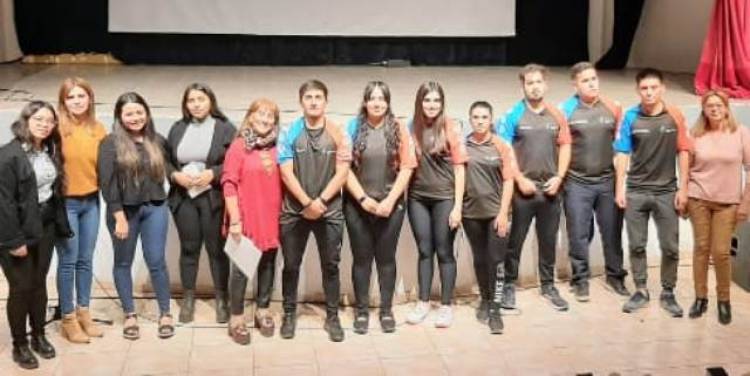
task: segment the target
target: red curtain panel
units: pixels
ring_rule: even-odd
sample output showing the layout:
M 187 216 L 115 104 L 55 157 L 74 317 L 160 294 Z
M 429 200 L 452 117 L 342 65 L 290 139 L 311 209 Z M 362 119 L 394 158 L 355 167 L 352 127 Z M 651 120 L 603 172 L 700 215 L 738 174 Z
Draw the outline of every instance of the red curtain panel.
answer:
M 735 98 L 745 98 L 750 99 L 750 0 L 716 0 L 709 30 L 703 45 L 702 55 L 695 76 L 695 88 L 697 93 L 701 94 L 710 89 L 723 89 Z

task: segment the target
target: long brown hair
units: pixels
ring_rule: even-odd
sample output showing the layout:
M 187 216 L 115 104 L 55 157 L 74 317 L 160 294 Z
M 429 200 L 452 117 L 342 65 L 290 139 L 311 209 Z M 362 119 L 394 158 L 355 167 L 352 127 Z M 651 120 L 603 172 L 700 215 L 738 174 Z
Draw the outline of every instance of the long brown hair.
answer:
M 706 116 L 704 107 L 708 99 L 715 96 L 719 98 L 726 108 L 727 114 L 724 120 L 724 132 L 733 133 L 738 129 L 738 124 L 732 113 L 729 103 L 729 96 L 724 92 L 720 90 L 709 90 L 701 96 L 701 112 L 696 121 L 691 131 L 693 137 L 700 137 L 709 131 L 708 125 L 709 121 Z
M 125 178 L 133 180 L 137 184 L 142 174 L 146 173 L 154 179 L 160 181 L 164 178 L 165 170 L 165 157 L 158 140 L 149 107 L 144 98 L 134 92 L 128 92 L 121 95 L 117 100 L 114 110 L 114 122 L 112 132 L 116 149 L 118 167 L 125 173 Z M 139 164 L 139 155 L 137 151 L 135 143 L 129 132 L 124 126 L 121 121 L 121 117 L 124 105 L 132 103 L 138 104 L 144 107 L 147 118 L 146 123 L 142 129 L 143 141 L 143 145 L 149 158 L 150 164 L 147 171 L 141 171 Z
M 415 141 L 418 153 L 426 152 L 430 155 L 435 155 L 440 154 L 448 149 L 446 132 L 445 129 L 446 124 L 445 113 L 445 97 L 443 88 L 438 82 L 430 81 L 422 84 L 418 89 L 416 94 L 412 124 L 412 128 L 415 136 Z M 423 105 L 423 101 L 426 96 L 433 92 L 438 93 L 441 103 L 441 108 L 440 112 L 432 122 L 431 126 L 435 134 L 433 145 L 422 145 L 422 136 L 424 129 L 429 122 L 424 114 Z M 425 146 L 430 147 L 425 151 Z
M 367 144 L 367 139 L 370 129 L 367 125 L 367 102 L 371 99 L 374 89 L 380 89 L 388 106 L 383 120 L 385 129 L 385 135 L 387 155 L 387 165 L 396 170 L 397 170 L 399 165 L 400 130 L 399 125 L 392 111 L 390 90 L 387 84 L 381 81 L 369 81 L 365 88 L 362 101 L 357 119 L 358 121 L 358 127 L 353 140 L 353 166 L 356 171 L 361 165 L 362 154 L 366 150 Z
M 58 109 L 60 120 L 59 124 L 61 135 L 68 136 L 72 131 L 72 124 L 77 123 L 84 125 L 89 132 L 93 134 L 97 123 L 95 116 L 95 99 L 93 90 L 91 86 L 85 79 L 78 77 L 70 77 L 63 80 L 58 93 Z M 70 114 L 65 103 L 67 96 L 76 86 L 82 89 L 89 95 L 89 102 L 87 111 L 82 118 L 77 118 Z

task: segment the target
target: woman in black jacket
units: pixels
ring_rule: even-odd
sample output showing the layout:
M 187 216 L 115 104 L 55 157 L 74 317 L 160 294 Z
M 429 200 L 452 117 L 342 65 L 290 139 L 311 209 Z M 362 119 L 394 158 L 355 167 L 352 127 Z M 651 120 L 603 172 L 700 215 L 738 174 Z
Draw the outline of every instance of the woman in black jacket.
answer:
M 11 127 L 15 139 L 0 148 L 0 240 L 0 264 L 9 284 L 9 294 L 6 309 L 13 339 L 13 360 L 23 368 L 29 369 L 38 368 L 38 360 L 29 348 L 26 329 L 27 316 L 31 327 L 31 349 L 46 360 L 55 357 L 55 349 L 46 339 L 44 331 L 47 303 L 46 277 L 49 269 L 54 243 L 58 239 L 72 236 L 63 204 L 65 177 L 62 167 L 61 138 L 57 128 L 57 115 L 49 103 L 41 101 L 32 101 L 23 108 L 19 117 Z
M 225 323 L 229 320 L 228 295 L 229 260 L 223 250 L 225 240 L 222 235 L 224 204 L 220 182 L 225 155 L 236 134 L 236 129 L 220 110 L 213 91 L 206 84 L 194 83 L 185 88 L 182 101 L 182 118 L 171 127 L 168 137 L 170 161 L 177 169 L 170 175 L 171 188 L 169 194 L 169 203 L 178 232 L 181 247 L 180 260 L 180 272 L 183 289 L 183 300 L 178 321 L 186 323 L 194 320 L 194 293 L 201 249 L 204 244 L 208 253 L 216 300 L 216 322 Z

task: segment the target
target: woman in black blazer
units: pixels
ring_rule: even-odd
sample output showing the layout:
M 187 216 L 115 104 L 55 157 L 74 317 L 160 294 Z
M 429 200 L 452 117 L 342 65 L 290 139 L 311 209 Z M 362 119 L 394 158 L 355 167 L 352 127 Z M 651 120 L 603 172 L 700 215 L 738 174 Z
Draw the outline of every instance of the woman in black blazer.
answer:
M 170 176 L 169 204 L 173 214 L 181 245 L 180 272 L 183 289 L 183 300 L 178 321 L 186 323 L 194 320 L 194 293 L 201 248 L 204 244 L 208 253 L 216 299 L 216 322 L 225 324 L 229 318 L 228 303 L 228 287 L 229 261 L 223 250 L 225 240 L 221 231 L 224 212 L 224 205 L 220 182 L 225 154 L 236 134 L 236 129 L 220 110 L 213 92 L 206 84 L 193 83 L 185 89 L 182 101 L 182 118 L 171 127 L 168 137 L 168 142 L 171 162 L 177 168 Z
M 55 240 L 72 237 L 65 210 L 63 190 L 65 178 L 62 166 L 61 138 L 57 128 L 57 115 L 49 103 L 41 101 L 32 101 L 23 108 L 19 117 L 11 127 L 14 139 L 0 148 L 0 236 L 0 264 L 9 285 L 9 294 L 6 307 L 13 340 L 13 360 L 23 368 L 29 369 L 38 368 L 38 361 L 30 349 L 26 331 L 27 317 L 31 327 L 31 349 L 44 359 L 55 358 L 55 349 L 46 339 L 44 329 L 46 319 L 47 299 L 46 278 L 49 268 Z

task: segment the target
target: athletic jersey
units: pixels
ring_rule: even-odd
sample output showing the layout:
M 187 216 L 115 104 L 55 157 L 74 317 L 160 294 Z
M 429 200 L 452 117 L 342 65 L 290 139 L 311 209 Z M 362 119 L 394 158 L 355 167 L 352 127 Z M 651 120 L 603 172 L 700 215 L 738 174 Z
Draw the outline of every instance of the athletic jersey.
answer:
M 400 169 L 413 169 L 417 165 L 414 145 L 407 129 L 402 123 L 397 122 L 399 142 L 398 157 L 399 164 L 397 168 L 389 164 L 389 154 L 387 149 L 386 132 L 386 125 L 375 128 L 366 123 L 362 123 L 361 118 L 357 117 L 350 120 L 347 126 L 347 133 L 352 142 L 352 148 L 357 147 L 358 139 L 358 130 L 362 127 L 368 127 L 366 132 L 359 133 L 359 137 L 364 137 L 365 149 L 361 151 L 359 167 L 352 166 L 352 170 L 367 196 L 379 201 L 385 198 L 391 190 Z
M 560 111 L 544 103 L 544 109 L 539 113 L 529 110 L 526 101 L 521 100 L 507 112 L 505 118 L 498 121 L 497 126 L 497 133 L 504 140 L 513 146 L 519 171 L 527 178 L 531 180 L 541 187 L 546 181 L 557 174 L 558 168 L 558 157 L 559 145 L 571 143 L 570 131 L 566 120 Z
M 511 147 L 493 134 L 488 140 L 481 142 L 475 141 L 473 137 L 469 136 L 466 141 L 466 147 L 469 158 L 466 167 L 466 187 L 463 205 L 463 217 L 478 219 L 493 218 L 498 215 L 500 208 L 502 186 L 504 181 L 515 177 L 515 169 Z
M 435 127 L 425 128 L 422 133 L 422 151 L 417 144 L 417 151 L 418 165 L 415 171 L 409 190 L 409 197 L 416 199 L 432 199 L 436 200 L 453 199 L 455 192 L 455 179 L 453 169 L 455 165 L 464 164 L 467 160 L 466 148 L 461 135 L 460 123 L 450 120 L 446 120 L 445 127 L 445 135 L 448 146 L 442 153 L 431 156 L 428 152 L 434 142 L 435 136 Z
M 280 133 L 278 141 L 278 158 L 280 166 L 292 161 L 295 176 L 306 193 L 310 198 L 317 198 L 329 183 L 335 174 L 336 164 L 340 162 L 351 162 L 351 148 L 347 134 L 341 130 L 340 126 L 326 119 L 324 127 L 317 129 L 310 129 L 306 127 L 304 118 L 300 117 L 294 121 Z M 285 188 L 282 206 L 281 223 L 288 223 L 302 217 L 303 205 Z M 340 192 L 328 198 L 327 210 L 323 217 L 332 220 L 343 220 L 341 197 Z
M 691 147 L 691 142 L 688 136 L 684 118 L 681 112 L 675 107 L 665 105 L 665 111 L 655 116 L 648 116 L 643 113 L 639 105 L 629 109 L 625 114 L 616 139 L 613 144 L 615 151 L 631 155 L 627 181 L 627 189 L 636 192 L 659 193 L 673 192 L 677 190 L 676 181 L 676 154 L 682 151 L 689 151 Z
M 612 143 L 616 137 L 617 125 L 620 121 L 622 111 L 620 105 L 601 98 L 591 106 L 584 104 L 576 94 L 562 103 L 560 107 L 568 122 L 572 139 L 572 153 L 570 166 L 567 175 L 568 179 L 583 184 L 596 184 L 612 180 L 615 174 L 613 161 L 614 153 Z

